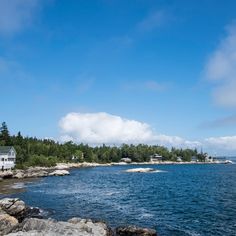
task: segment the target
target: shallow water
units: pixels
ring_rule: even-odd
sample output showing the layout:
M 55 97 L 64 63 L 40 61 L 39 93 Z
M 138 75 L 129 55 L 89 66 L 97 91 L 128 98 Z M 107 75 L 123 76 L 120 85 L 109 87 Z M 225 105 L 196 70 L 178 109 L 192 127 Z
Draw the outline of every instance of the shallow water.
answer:
M 4 180 L 0 182 L 0 198 L 4 197 L 6 195 L 22 192 L 26 191 L 26 189 L 25 184 L 37 181 L 37 179 L 33 178 L 30 178 L 26 179 L 4 179 Z
M 51 177 L 40 179 L 39 181 L 26 184 L 27 190 L 28 191 L 11 195 L 19 197 L 28 204 L 33 206 L 37 206 L 48 211 L 50 217 L 60 220 L 66 220 L 74 216 L 87 218 L 100 219 L 107 221 L 109 225 L 113 227 L 125 224 L 133 224 L 142 226 L 155 228 L 160 235 L 216 235 L 223 235 L 227 236 L 236 235 L 236 165 L 146 165 L 137 167 L 149 167 L 164 171 L 153 173 L 125 173 L 124 170 L 131 168 L 135 168 L 138 166 L 119 166 L 73 169 L 70 176 L 60 177 Z

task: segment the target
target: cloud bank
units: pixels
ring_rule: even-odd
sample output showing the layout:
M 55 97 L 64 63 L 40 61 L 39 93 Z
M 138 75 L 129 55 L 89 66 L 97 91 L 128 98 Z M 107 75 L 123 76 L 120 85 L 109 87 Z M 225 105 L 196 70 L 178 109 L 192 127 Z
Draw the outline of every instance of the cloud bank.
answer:
M 227 35 L 221 42 L 216 50 L 211 55 L 206 66 L 206 77 L 214 84 L 213 95 L 214 101 L 219 105 L 225 107 L 236 107 L 236 48 L 236 23 L 227 28 Z
M 59 125 L 61 129 L 62 134 L 61 139 L 63 141 L 67 141 L 71 140 L 75 142 L 80 142 L 87 143 L 92 145 L 109 144 L 120 144 L 124 143 L 133 144 L 143 143 L 150 144 L 156 144 L 168 146 L 185 147 L 196 147 L 201 144 L 198 142 L 194 142 L 188 141 L 176 136 L 171 136 L 159 134 L 156 134 L 148 124 L 134 120 L 125 119 L 119 116 L 112 115 L 104 112 L 100 112 L 98 113 L 70 113 L 65 116 L 60 120 Z
M 207 144 L 209 148 L 213 148 L 217 151 L 218 150 L 235 151 L 236 151 L 236 136 L 226 136 L 222 137 L 214 137 L 208 138 L 204 141 L 206 141 L 206 146 Z
M 236 153 L 236 136 L 212 137 L 204 139 L 200 141 L 192 141 L 176 136 L 172 136 L 156 133 L 149 124 L 142 122 L 123 118 L 119 116 L 113 115 L 103 112 L 96 113 L 69 113 L 59 120 L 59 126 L 61 130 L 61 135 L 60 139 L 62 142 L 71 141 L 78 143 L 82 142 L 91 145 L 99 145 L 103 144 L 112 145 L 119 145 L 123 143 L 132 144 L 137 144 L 141 143 L 146 144 L 150 144 L 162 145 L 167 147 L 188 148 L 203 148 L 204 151 L 208 151 L 210 154 L 225 155 L 231 155 Z

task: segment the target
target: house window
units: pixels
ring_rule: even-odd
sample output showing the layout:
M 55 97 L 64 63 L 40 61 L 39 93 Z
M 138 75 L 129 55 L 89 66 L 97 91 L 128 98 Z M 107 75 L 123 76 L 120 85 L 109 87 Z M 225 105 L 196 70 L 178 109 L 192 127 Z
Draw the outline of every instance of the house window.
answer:
M 3 161 L 1 162 L 4 162 L 4 158 L 0 159 Z

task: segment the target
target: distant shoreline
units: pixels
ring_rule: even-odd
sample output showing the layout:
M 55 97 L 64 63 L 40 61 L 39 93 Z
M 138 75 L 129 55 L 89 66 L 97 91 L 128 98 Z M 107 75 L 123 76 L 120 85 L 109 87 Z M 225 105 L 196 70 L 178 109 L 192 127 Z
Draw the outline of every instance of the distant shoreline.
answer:
M 69 169 L 79 168 L 100 167 L 118 166 L 141 165 L 196 165 L 229 164 L 223 161 L 219 162 L 182 162 L 164 161 L 161 162 L 135 162 L 127 163 L 123 162 L 115 163 L 103 163 L 105 164 L 97 163 L 86 163 L 88 162 L 81 163 L 59 163 L 54 167 L 30 167 L 24 170 L 20 169 L 16 169 L 11 171 L 0 171 L 0 194 L 10 194 L 16 192 L 22 191 L 24 188 L 24 183 L 30 181 L 45 177 L 54 176 L 60 176 L 69 175 Z M 23 183 L 22 188 L 15 188 L 15 184 L 19 183 Z M 9 187 L 9 192 L 8 190 Z

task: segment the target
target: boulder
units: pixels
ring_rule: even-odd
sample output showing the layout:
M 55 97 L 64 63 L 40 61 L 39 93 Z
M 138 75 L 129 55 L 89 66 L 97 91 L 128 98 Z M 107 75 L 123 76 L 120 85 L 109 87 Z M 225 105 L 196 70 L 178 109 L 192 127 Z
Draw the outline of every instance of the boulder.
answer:
M 88 227 L 86 228 L 91 228 L 93 233 L 94 229 L 93 231 L 94 226 L 95 228 L 98 227 L 102 228 L 105 233 L 106 236 L 113 236 L 113 233 L 110 227 L 107 226 L 105 222 L 99 221 L 93 221 L 90 219 L 83 219 L 75 217 L 70 219 L 69 218 L 68 222 L 74 224 L 80 225 L 80 227 L 84 228 Z
M 1 210 L 0 211 L 0 235 L 4 235 L 10 232 L 18 225 L 18 221 L 17 219 L 13 217 Z
M 41 211 L 38 207 L 28 207 L 27 205 L 26 211 L 25 209 L 24 214 L 22 214 L 22 219 L 29 218 L 43 218 Z
M 31 219 L 27 219 L 23 222 L 21 224 L 17 231 L 9 234 L 7 235 L 12 236 L 18 236 L 22 235 L 27 236 L 27 235 L 34 236 L 42 235 L 53 236 L 61 235 L 82 236 L 111 236 L 110 232 L 108 229 L 107 225 L 104 223 L 99 222 L 95 223 L 90 220 L 79 220 L 81 219 L 76 220 L 72 220 L 73 222 L 74 223 L 66 222 L 62 222 L 60 221 L 58 222 L 54 220 L 37 219 L 29 218 Z
M 21 179 L 25 177 L 24 172 L 22 170 L 19 170 L 15 171 L 15 172 L 13 177 L 19 179 Z
M 65 170 L 56 170 L 52 172 L 48 175 L 51 176 L 60 176 L 69 175 L 70 174 L 69 171 Z
M 0 205 L 1 209 L 7 213 L 8 214 L 17 218 L 17 219 L 21 218 L 22 214 L 24 214 L 27 208 L 24 202 L 20 200 L 17 198 L 5 198 L 1 200 L 0 201 Z
M 135 226 L 127 226 L 125 227 L 120 227 L 116 228 L 116 235 L 119 236 L 157 236 L 157 234 L 155 230 L 147 228 L 142 228 Z
M 60 170 L 62 170 L 69 169 L 69 165 L 68 164 L 58 163 L 55 168 L 55 169 Z
M 44 177 L 48 176 L 48 172 L 44 170 L 40 170 L 38 171 L 29 171 L 24 175 L 28 178 L 35 178 Z
M 13 172 L 9 170 L 10 171 L 0 171 L 0 178 L 4 179 L 5 178 L 12 178 L 13 174 Z

